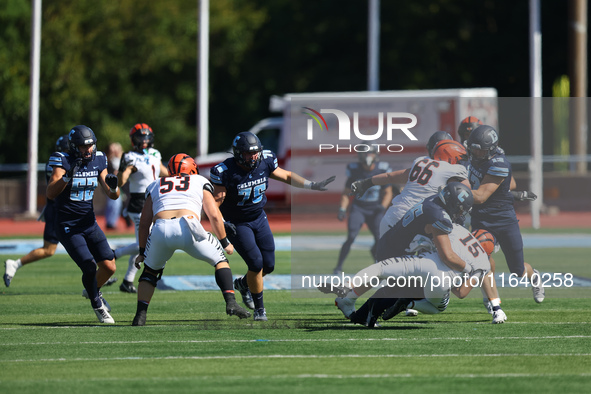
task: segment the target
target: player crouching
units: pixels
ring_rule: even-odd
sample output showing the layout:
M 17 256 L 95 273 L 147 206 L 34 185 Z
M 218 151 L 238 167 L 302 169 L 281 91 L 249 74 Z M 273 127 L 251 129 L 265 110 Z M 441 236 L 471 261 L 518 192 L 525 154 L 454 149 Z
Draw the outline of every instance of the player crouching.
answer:
M 233 279 L 229 264 L 224 252 L 232 254 L 234 250 L 233 246 L 226 237 L 222 216 L 213 197 L 213 187 L 207 179 L 199 175 L 197 165 L 189 155 L 181 153 L 173 156 L 168 163 L 168 171 L 170 176 L 158 179 L 149 185 L 146 191 L 146 199 L 141 215 L 139 230 L 139 245 L 140 253 L 135 262 L 137 269 L 144 261 L 144 269 L 139 279 L 137 311 L 132 326 L 145 326 L 147 310 L 157 283 L 161 277 L 166 263 L 177 249 L 184 251 L 194 258 L 207 262 L 215 268 L 215 278 L 226 302 L 226 313 L 241 318 L 248 318 L 251 314 L 236 303 L 233 287 Z M 204 210 L 219 241 L 203 228 L 198 213 Z

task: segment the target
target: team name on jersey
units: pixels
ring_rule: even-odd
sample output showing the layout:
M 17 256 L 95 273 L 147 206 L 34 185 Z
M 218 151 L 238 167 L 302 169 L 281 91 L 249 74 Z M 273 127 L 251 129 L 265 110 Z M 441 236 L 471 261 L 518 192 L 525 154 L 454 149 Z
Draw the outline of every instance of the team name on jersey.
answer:
M 237 188 L 239 190 L 252 187 L 257 185 L 265 183 L 267 181 L 267 177 L 264 177 L 251 181 L 246 182 L 238 185 Z
M 94 176 L 94 177 L 98 176 L 99 172 L 95 170 L 93 171 L 78 171 L 75 175 L 78 177 L 90 177 Z

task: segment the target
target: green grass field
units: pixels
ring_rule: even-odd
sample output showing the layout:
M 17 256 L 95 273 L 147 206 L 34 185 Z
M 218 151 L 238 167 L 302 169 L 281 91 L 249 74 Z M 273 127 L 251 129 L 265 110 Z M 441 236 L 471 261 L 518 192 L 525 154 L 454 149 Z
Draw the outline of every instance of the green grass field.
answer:
M 226 316 L 221 293 L 212 291 L 157 291 L 151 303 L 146 327 L 130 327 L 136 304 L 136 295 L 120 293 L 117 284 L 102 290 L 113 309 L 114 326 L 99 325 L 87 299 L 81 298 L 80 270 L 66 255 L 56 255 L 50 259 L 24 267 L 16 275 L 10 288 L 0 285 L 0 393 L 75 393 L 88 392 L 115 393 L 138 392 L 147 393 L 240 392 L 251 393 L 284 392 L 294 393 L 407 392 L 491 392 L 533 392 L 537 393 L 588 392 L 591 382 L 591 312 L 588 289 L 580 288 L 566 293 L 550 288 L 543 304 L 535 304 L 528 289 L 500 290 L 508 320 L 504 325 L 491 325 L 479 294 L 463 300 L 453 298 L 444 314 L 397 317 L 372 330 L 347 322 L 329 297 L 293 297 L 290 291 L 269 290 L 264 292 L 269 322 L 256 322 Z M 526 250 L 526 257 L 545 270 L 572 264 L 578 275 L 591 276 L 588 248 L 568 250 L 558 249 Z M 164 274 L 177 275 L 212 274 L 212 269 L 206 263 L 193 261 L 184 254 L 175 254 Z M 352 272 L 367 261 L 366 252 L 353 250 L 345 268 Z M 290 252 L 277 252 L 277 274 L 290 274 Z M 239 258 L 231 256 L 234 275 L 244 274 L 245 266 Z M 126 268 L 126 260 L 121 260 L 116 274 L 121 280 Z M 499 252 L 496 256 L 499 269 L 507 268 Z M 337 252 L 326 253 L 325 258 L 333 265 Z

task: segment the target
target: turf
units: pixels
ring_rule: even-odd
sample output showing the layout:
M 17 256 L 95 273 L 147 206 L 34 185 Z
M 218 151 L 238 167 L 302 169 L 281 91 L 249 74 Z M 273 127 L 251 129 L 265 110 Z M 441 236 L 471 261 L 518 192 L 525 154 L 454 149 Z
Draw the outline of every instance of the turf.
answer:
M 130 327 L 136 304 L 136 296 L 119 292 L 117 284 L 102 289 L 117 323 L 113 326 L 99 325 L 88 301 L 81 297 L 80 271 L 67 256 L 57 255 L 48 260 L 25 267 L 18 272 L 10 288 L 0 287 L 0 391 L 4 393 L 62 393 L 99 392 L 103 393 L 286 392 L 292 393 L 405 392 L 495 392 L 587 392 L 591 383 L 591 312 L 587 289 L 579 289 L 575 297 L 548 297 L 541 305 L 533 302 L 530 289 L 516 289 L 510 297 L 504 288 L 501 293 L 508 320 L 504 325 L 492 325 L 479 296 L 463 300 L 453 299 L 444 314 L 397 317 L 375 329 L 349 324 L 328 297 L 294 298 L 289 291 L 265 291 L 269 322 L 256 322 L 226 316 L 221 293 L 214 291 L 156 291 L 148 312 L 146 327 Z M 176 253 L 164 272 L 169 275 L 212 274 L 212 267 Z M 553 249 L 542 251 L 526 251 L 543 269 L 556 267 L 566 250 Z M 586 274 L 590 268 L 578 262 L 588 255 L 588 248 L 567 252 L 568 258 L 579 272 Z M 290 253 L 278 252 L 277 273 L 290 273 Z M 351 268 L 367 259 L 361 251 L 353 251 L 347 263 Z M 243 274 L 244 263 L 234 256 L 230 260 L 235 274 Z M 122 279 L 127 264 L 119 261 L 117 276 Z M 499 254 L 497 266 L 506 265 Z

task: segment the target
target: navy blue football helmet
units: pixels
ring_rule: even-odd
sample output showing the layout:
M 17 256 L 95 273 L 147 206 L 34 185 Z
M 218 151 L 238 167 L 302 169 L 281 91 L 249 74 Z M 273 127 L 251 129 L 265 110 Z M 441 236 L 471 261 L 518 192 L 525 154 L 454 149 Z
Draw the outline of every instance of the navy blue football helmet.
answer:
M 472 192 L 470 188 L 459 182 L 450 182 L 439 192 L 438 196 L 444 207 L 454 222 L 457 222 L 462 219 L 465 215 L 471 211 L 474 201 Z
M 86 162 L 92 161 L 96 156 L 96 144 L 97 140 L 95 135 L 93 131 L 88 127 L 84 125 L 77 125 L 71 129 L 68 136 L 69 146 L 69 152 L 73 157 L 82 159 Z M 87 155 L 81 154 L 77 146 L 85 146 L 87 145 L 93 145 L 92 152 Z
M 430 158 L 433 158 L 433 151 L 435 147 L 435 146 L 439 141 L 446 140 L 453 140 L 452 136 L 447 132 L 445 131 L 436 131 L 429 139 L 426 148 L 428 152 Z
M 466 146 L 471 158 L 471 160 L 480 161 L 490 160 L 497 152 L 499 138 L 496 130 L 492 126 L 486 125 L 479 126 L 471 132 L 466 142 Z M 485 151 L 484 155 L 480 152 L 475 152 L 476 150 Z
M 263 147 L 258 137 L 254 134 L 250 132 L 240 132 L 234 139 L 232 145 L 232 149 L 234 157 L 237 163 L 249 169 L 253 169 L 256 168 L 262 159 L 262 155 L 260 154 L 254 159 L 247 160 L 242 153 L 251 153 L 262 152 Z
M 58 152 L 68 152 L 69 150 L 69 141 L 68 136 L 67 134 L 59 137 L 56 142 L 55 147 L 55 151 Z
M 379 152 L 377 146 L 373 145 L 370 145 L 367 151 L 359 152 L 358 153 L 358 157 L 359 163 L 366 165 L 369 169 L 374 163 L 378 161 L 379 157 Z

